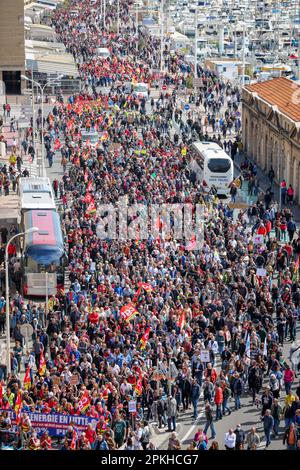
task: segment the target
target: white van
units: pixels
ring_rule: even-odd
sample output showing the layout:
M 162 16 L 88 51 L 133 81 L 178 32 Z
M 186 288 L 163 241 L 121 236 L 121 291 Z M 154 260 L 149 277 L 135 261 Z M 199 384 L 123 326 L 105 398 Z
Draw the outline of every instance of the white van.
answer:
M 105 59 L 111 57 L 111 55 L 109 49 L 104 47 L 98 47 L 97 50 L 97 55 L 100 57 Z

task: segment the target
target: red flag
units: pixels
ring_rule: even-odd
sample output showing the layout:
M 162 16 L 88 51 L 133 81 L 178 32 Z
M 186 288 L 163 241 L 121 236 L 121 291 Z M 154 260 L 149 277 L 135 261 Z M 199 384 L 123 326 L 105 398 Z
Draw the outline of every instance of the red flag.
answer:
M 149 339 L 150 332 L 150 328 L 149 326 L 143 335 L 140 341 L 141 345 L 141 349 L 144 349 L 145 348 L 147 343 Z
M 30 371 L 30 367 L 28 366 L 26 370 L 25 376 L 24 377 L 24 381 L 23 381 L 25 389 L 28 390 L 29 387 L 30 389 L 31 384 Z
M 142 375 L 140 372 L 139 377 L 137 383 L 134 390 L 137 396 L 140 396 L 142 393 Z
M 141 292 L 141 289 L 139 288 L 133 298 L 133 302 L 135 303 L 138 299 Z
M 92 197 L 90 193 L 86 193 L 86 194 L 83 200 L 85 201 L 83 202 L 90 204 L 92 200 Z
M 91 399 L 87 390 L 86 389 L 80 400 L 78 404 L 78 409 L 79 413 L 84 413 L 86 410 L 90 405 Z
M 147 283 L 140 282 L 139 284 L 138 282 L 138 287 L 142 288 L 143 289 L 147 292 L 149 293 L 153 291 L 153 286 L 152 288 L 151 284 Z
M 88 192 L 93 190 L 93 184 L 92 180 L 90 180 L 87 185 L 86 189 Z
M 61 145 L 61 143 L 59 139 L 60 138 L 56 138 L 54 142 L 54 149 L 55 151 L 60 149 Z
M 14 410 L 16 415 L 16 423 L 18 426 L 19 422 L 20 424 L 21 418 L 22 400 L 20 390 L 18 390 L 17 398 L 15 404 Z
M 180 330 L 185 327 L 186 321 L 186 315 L 184 311 L 182 311 L 179 318 L 177 325 L 180 329 Z
M 127 304 L 120 309 L 120 316 L 126 321 L 130 321 L 136 315 L 139 313 L 136 309 L 133 304 Z
M 72 440 L 70 446 L 70 450 L 76 450 L 77 434 L 75 430 L 73 430 Z
M 43 352 L 42 350 L 40 357 L 39 367 L 39 371 L 38 372 L 40 376 L 45 375 L 46 369 L 46 364 Z
M 92 200 L 88 206 L 86 210 L 87 215 L 88 214 L 91 214 L 96 212 L 96 207 L 94 201 Z
M 299 269 L 299 261 L 300 255 L 298 255 L 297 259 L 294 266 L 294 273 L 296 273 Z

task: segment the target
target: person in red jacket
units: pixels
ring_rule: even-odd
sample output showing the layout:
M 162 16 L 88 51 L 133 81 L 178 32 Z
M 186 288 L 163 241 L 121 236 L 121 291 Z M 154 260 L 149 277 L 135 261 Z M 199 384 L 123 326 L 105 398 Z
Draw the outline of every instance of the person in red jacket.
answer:
M 222 411 L 223 395 L 223 391 L 221 387 L 219 385 L 215 384 L 215 395 L 216 413 L 216 420 L 222 419 Z
M 87 439 L 90 443 L 92 445 L 96 439 L 96 433 L 94 429 L 93 430 L 92 425 L 93 424 L 89 423 L 85 431 L 86 437 Z
M 267 232 L 265 225 L 262 222 L 258 228 L 257 233 L 258 235 L 262 235 L 264 237 L 266 236 Z
M 272 224 L 270 220 L 267 220 L 265 221 L 266 235 L 270 241 L 270 233 L 272 229 Z

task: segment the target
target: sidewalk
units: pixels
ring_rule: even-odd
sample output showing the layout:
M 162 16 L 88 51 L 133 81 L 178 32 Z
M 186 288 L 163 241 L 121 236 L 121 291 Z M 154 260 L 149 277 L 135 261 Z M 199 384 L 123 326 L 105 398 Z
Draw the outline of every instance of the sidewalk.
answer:
M 259 180 L 259 185 L 260 189 L 264 192 L 270 187 L 270 182 L 268 177 L 262 170 L 262 169 L 257 166 L 257 176 Z M 295 204 L 291 206 L 286 204 L 283 208 L 286 207 L 291 208 L 294 216 L 294 220 L 298 226 L 300 223 L 300 206 Z M 245 158 L 246 154 L 242 153 L 235 156 L 234 163 L 235 167 L 240 171 L 240 166 Z M 279 186 L 278 182 L 273 182 L 272 190 L 274 193 L 274 198 L 278 203 L 280 199 Z M 248 158 L 249 161 L 253 161 L 249 156 Z

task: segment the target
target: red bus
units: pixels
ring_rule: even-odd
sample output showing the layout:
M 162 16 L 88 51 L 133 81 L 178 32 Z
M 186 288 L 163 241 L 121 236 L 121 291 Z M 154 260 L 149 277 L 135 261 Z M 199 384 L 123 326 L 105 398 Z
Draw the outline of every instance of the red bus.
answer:
M 23 274 L 23 282 L 22 286 L 24 295 L 33 296 L 43 296 L 56 294 L 59 289 L 63 289 L 64 283 L 64 269 L 67 260 L 64 249 L 64 245 L 59 216 L 55 210 L 29 210 L 24 214 L 23 221 L 23 230 L 25 231 L 36 226 L 39 230 L 35 232 L 27 234 L 25 238 L 22 260 Z

